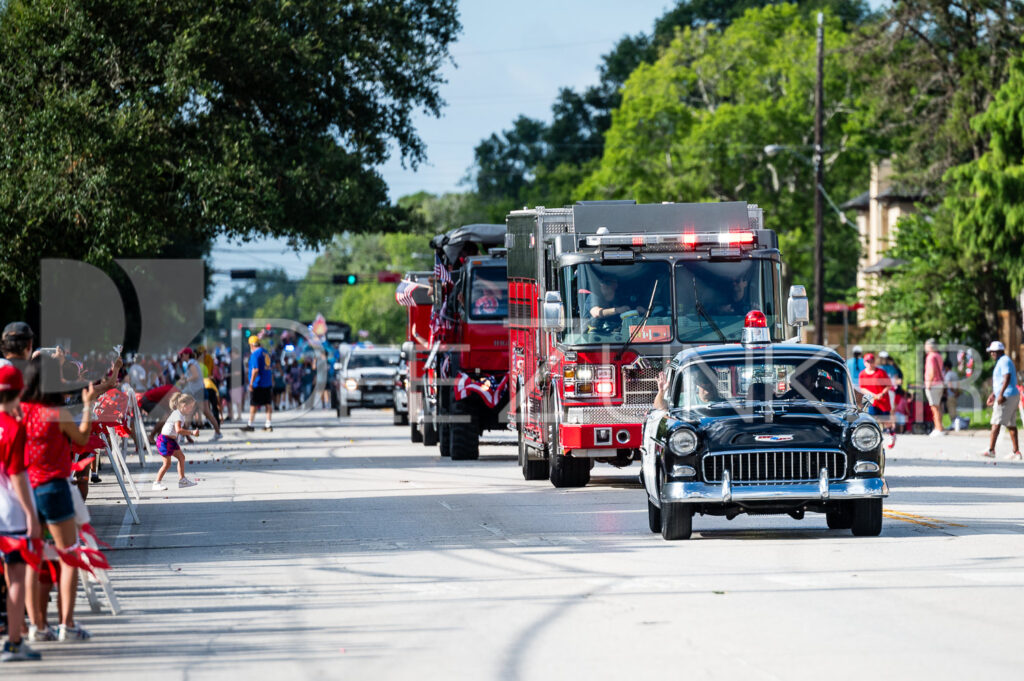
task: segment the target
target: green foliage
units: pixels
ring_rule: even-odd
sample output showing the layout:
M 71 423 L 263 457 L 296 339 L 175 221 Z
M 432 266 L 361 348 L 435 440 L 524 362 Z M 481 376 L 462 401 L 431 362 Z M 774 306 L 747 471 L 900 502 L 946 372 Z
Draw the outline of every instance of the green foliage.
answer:
M 977 160 L 951 169 L 945 177 L 952 184 L 944 204 L 953 212 L 954 237 L 970 258 L 984 264 L 989 277 L 1003 283 L 1004 296 L 1011 301 L 1024 287 L 1024 58 L 1018 57 L 1009 65 L 1009 77 L 987 110 L 972 121 L 974 132 L 988 140 L 988 150 Z
M 287 237 L 297 244 L 320 244 L 337 232 L 382 229 L 395 223 L 377 167 L 388 158 L 390 143 L 414 166 L 423 158 L 423 146 L 410 121 L 415 110 L 440 113 L 440 70 L 459 27 L 455 0 L 359 0 L 355 2 L 182 0 L 148 3 L 124 0 L 67 2 L 14 0 L 0 5 L 0 231 L 5 247 L 0 255 L 0 294 L 16 294 L 23 305 L 34 297 L 40 257 L 72 257 L 103 266 L 116 256 L 148 256 L 181 241 L 204 243 L 221 234 L 244 239 L 256 234 Z
M 946 190 L 941 179 L 949 168 L 978 159 L 986 149 L 986 132 L 971 125 L 971 119 L 985 110 L 1006 78 L 1008 64 L 1022 49 L 1024 2 L 1017 0 L 979 0 L 951 3 L 934 0 L 899 0 L 887 12 L 883 20 L 866 28 L 852 55 L 865 67 L 858 71 L 864 81 L 861 109 L 863 137 L 852 141 L 860 146 L 888 149 L 895 154 L 895 166 L 909 186 L 940 196 Z
M 654 64 L 640 66 L 624 85 L 622 106 L 615 112 L 600 165 L 580 188 L 581 197 L 597 199 L 634 198 L 641 202 L 726 200 L 755 202 L 765 208 L 766 226 L 778 231 L 791 280 L 811 284 L 813 177 L 808 158 L 813 140 L 813 90 L 815 67 L 815 20 L 792 4 L 753 9 L 721 32 L 713 25 L 682 31 Z M 836 147 L 851 131 L 848 113 L 856 93 L 841 51 L 850 39 L 837 18 L 826 15 L 827 52 L 825 66 L 826 146 Z M 845 298 L 852 283 L 859 254 L 853 227 L 840 225 L 834 214 L 826 209 L 826 285 L 829 298 Z M 863 154 L 838 151 L 826 155 L 826 189 L 834 196 L 850 196 L 867 184 L 867 163 Z M 792 151 L 768 158 L 763 150 L 769 144 L 787 145 Z
M 424 192 L 402 197 L 397 201 L 398 206 L 410 214 L 410 224 L 416 231 L 431 235 L 441 233 L 461 225 L 492 221 L 488 217 L 488 209 L 475 192 L 447 193 L 439 196 Z M 423 253 L 425 246 L 419 245 L 418 250 Z

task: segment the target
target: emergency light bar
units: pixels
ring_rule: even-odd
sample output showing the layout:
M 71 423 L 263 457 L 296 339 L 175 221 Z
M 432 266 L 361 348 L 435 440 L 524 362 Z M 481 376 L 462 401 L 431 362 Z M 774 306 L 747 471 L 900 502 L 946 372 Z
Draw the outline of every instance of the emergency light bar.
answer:
M 590 247 L 639 247 L 661 245 L 680 245 L 685 248 L 691 249 L 700 246 L 722 245 L 727 246 L 748 246 L 756 243 L 756 234 L 752 231 L 731 231 L 727 232 L 688 232 L 681 234 L 662 234 L 625 236 L 619 235 L 605 235 L 587 236 L 584 243 Z

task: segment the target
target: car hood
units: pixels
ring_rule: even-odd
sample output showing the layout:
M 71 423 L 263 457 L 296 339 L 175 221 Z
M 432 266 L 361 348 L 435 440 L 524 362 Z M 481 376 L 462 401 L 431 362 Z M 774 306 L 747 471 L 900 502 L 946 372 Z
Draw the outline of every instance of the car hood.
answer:
M 740 407 L 709 407 L 677 413 L 677 418 L 699 429 L 710 451 L 737 449 L 842 448 L 847 430 L 852 424 L 860 421 L 860 413 L 849 407 L 824 408 L 820 405 L 773 407 L 762 404 Z
M 398 369 L 376 368 L 367 368 L 363 369 L 354 369 L 347 374 L 347 377 L 359 379 L 376 378 L 392 378 L 396 373 Z

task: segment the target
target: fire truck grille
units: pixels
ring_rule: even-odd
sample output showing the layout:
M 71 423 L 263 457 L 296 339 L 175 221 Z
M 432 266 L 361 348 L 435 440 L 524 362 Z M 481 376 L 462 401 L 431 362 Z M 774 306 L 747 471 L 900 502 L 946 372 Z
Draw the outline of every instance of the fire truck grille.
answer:
M 734 485 L 755 484 L 813 483 L 817 481 L 822 468 L 827 468 L 829 480 L 833 482 L 843 480 L 846 474 L 846 454 L 838 450 L 771 450 L 759 451 L 710 452 L 703 459 L 703 474 L 707 483 L 722 483 L 724 469 L 729 471 Z
M 640 423 L 650 406 L 639 407 L 631 406 L 623 406 L 621 407 L 572 407 L 567 410 L 566 423 L 576 425 L 612 424 L 625 423 Z
M 657 361 L 649 361 L 649 368 L 639 369 L 622 368 L 622 380 L 624 400 L 625 405 L 642 405 L 648 408 L 652 405 L 657 391 L 657 378 L 661 370 L 661 363 Z

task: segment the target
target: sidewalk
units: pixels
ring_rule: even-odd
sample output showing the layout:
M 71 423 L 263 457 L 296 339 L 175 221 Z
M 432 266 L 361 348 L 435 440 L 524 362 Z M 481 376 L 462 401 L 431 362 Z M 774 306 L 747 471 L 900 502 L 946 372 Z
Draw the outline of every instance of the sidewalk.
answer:
M 928 435 L 897 435 L 895 445 L 892 449 L 885 448 L 887 461 L 898 461 L 902 459 L 918 459 L 940 461 L 963 461 L 968 460 L 991 463 L 995 465 L 1012 465 L 1024 467 L 1024 461 L 1011 461 L 1006 458 L 1012 451 L 1009 436 L 1004 427 L 1000 433 L 996 447 L 996 459 L 988 459 L 980 455 L 988 449 L 990 431 L 983 430 L 948 431 L 946 435 L 941 437 L 932 437 Z M 885 437 L 885 442 L 889 443 L 889 438 Z

